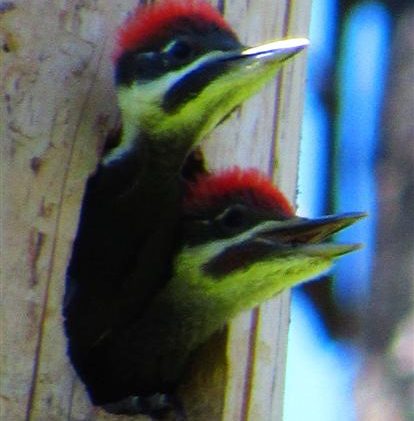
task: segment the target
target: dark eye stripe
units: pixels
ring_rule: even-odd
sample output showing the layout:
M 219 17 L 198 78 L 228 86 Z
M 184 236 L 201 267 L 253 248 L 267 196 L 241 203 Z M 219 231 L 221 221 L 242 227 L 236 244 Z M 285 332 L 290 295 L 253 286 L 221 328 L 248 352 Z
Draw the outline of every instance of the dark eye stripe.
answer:
M 191 26 L 191 23 L 185 23 L 174 31 L 170 31 L 167 36 L 156 40 L 143 48 L 132 51 L 127 51 L 119 57 L 116 63 L 115 76 L 115 82 L 119 85 L 130 85 L 135 82 L 156 80 L 171 71 L 177 70 L 188 65 L 195 60 L 211 51 L 226 51 L 241 48 L 240 44 L 233 34 L 215 26 L 207 27 L 202 31 Z M 191 55 L 186 49 L 185 44 L 191 47 Z
M 232 272 L 245 267 L 253 263 L 264 259 L 273 251 L 273 247 L 264 243 L 252 243 L 247 242 L 232 246 L 230 246 L 221 253 L 212 259 L 203 266 L 203 271 L 208 275 L 218 278 L 225 276 Z
M 166 94 L 162 103 L 163 109 L 168 113 L 172 113 L 177 111 L 179 107 L 184 106 L 189 101 L 200 94 L 204 89 L 207 86 L 215 79 L 224 73 L 228 65 L 218 60 L 216 61 L 207 63 L 196 68 L 182 78 L 174 85 L 170 89 Z

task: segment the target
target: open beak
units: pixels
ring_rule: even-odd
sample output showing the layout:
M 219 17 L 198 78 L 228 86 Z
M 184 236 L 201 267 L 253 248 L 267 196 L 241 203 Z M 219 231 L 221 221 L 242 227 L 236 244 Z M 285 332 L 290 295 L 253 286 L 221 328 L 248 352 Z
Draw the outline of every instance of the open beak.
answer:
M 361 244 L 337 244 L 325 241 L 328 237 L 367 216 L 365 213 L 347 213 L 340 215 L 335 215 L 312 219 L 296 217 L 283 221 L 269 220 L 253 228 L 243 240 L 230 246 L 212 259 L 204 266 L 204 270 L 209 274 L 220 277 L 231 272 L 256 263 L 273 262 L 273 259 L 281 258 L 301 261 L 305 257 L 313 257 L 330 261 L 340 256 L 361 248 Z
M 334 258 L 361 248 L 361 244 L 337 244 L 330 242 L 325 242 L 330 236 L 362 219 L 366 217 L 366 213 L 359 212 L 336 215 L 331 215 L 313 219 L 301 218 L 300 217 L 281 222 L 270 222 L 264 226 L 262 230 L 257 231 L 251 240 L 255 243 L 269 246 L 268 252 L 272 249 L 272 254 L 305 254 L 311 256 L 330 257 Z
M 234 95 L 236 102 L 233 106 L 236 106 L 261 88 L 266 81 L 272 78 L 280 67 L 288 60 L 309 45 L 309 41 L 304 38 L 293 38 L 268 43 L 257 46 L 228 51 L 216 51 L 208 54 L 200 60 L 169 89 L 164 98 L 162 106 L 166 112 L 175 112 L 178 108 L 199 95 L 216 81 L 216 91 L 223 97 Z

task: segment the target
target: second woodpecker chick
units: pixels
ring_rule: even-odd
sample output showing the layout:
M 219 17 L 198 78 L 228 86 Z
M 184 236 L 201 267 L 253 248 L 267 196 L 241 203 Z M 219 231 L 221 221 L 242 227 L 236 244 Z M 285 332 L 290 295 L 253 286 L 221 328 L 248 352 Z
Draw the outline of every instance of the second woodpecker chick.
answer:
M 113 398 L 121 399 L 127 396 L 152 396 L 160 393 L 173 394 L 191 354 L 214 333 L 240 312 L 250 309 L 286 289 L 316 277 L 329 269 L 337 258 L 361 247 L 356 244 L 337 244 L 326 241 L 330 236 L 364 217 L 364 213 L 353 213 L 310 219 L 295 216 L 293 209 L 281 192 L 263 175 L 255 170 L 241 170 L 236 168 L 216 175 L 205 175 L 189 186 L 183 205 L 179 244 L 174 259 L 171 279 L 152 301 L 141 316 L 107 339 L 101 377 L 93 389 L 95 402 L 107 402 L 109 389 Z M 99 362 L 95 359 L 92 363 L 94 370 Z

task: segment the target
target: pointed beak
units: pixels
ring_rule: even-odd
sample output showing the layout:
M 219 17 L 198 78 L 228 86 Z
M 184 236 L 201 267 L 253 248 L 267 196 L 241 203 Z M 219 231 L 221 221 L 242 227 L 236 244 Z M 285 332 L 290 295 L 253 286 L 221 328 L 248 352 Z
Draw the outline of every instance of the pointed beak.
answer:
M 268 80 L 272 78 L 283 64 L 310 44 L 306 38 L 293 38 L 268 43 L 257 46 L 228 51 L 216 51 L 208 54 L 195 63 L 169 90 L 164 97 L 162 105 L 165 111 L 171 113 L 175 112 L 189 101 L 205 92 L 211 103 L 211 98 L 216 96 L 220 100 L 225 99 L 226 107 L 232 109 L 259 90 Z M 208 93 L 210 86 L 215 88 Z
M 289 266 L 293 261 L 302 262 L 307 265 L 305 258 L 315 258 L 320 263 L 324 261 L 320 266 L 325 269 L 329 269 L 329 262 L 343 255 L 361 248 L 362 244 L 337 244 L 330 242 L 325 242 L 330 236 L 367 216 L 365 213 L 348 213 L 344 214 L 328 216 L 314 219 L 309 219 L 297 217 L 284 221 L 277 221 L 271 220 L 251 229 L 248 235 L 239 242 L 233 244 L 209 261 L 204 267 L 206 273 L 219 277 L 227 275 L 233 271 L 251 266 L 258 262 L 259 266 L 267 262 L 273 264 L 274 259 L 280 258 L 287 262 L 286 267 L 286 274 L 289 274 Z M 314 275 L 322 271 L 316 267 L 303 267 L 299 265 L 296 269 L 308 275 L 312 273 Z
M 289 39 L 281 40 L 259 45 L 254 47 L 249 47 L 241 52 L 240 57 L 261 60 L 265 60 L 277 63 L 282 63 L 297 54 L 309 45 L 309 40 L 305 38 L 295 38 Z
M 254 235 L 252 241 L 257 244 L 266 245 L 273 250 L 273 254 L 305 254 L 309 256 L 315 256 L 335 258 L 361 248 L 361 244 L 337 244 L 330 242 L 325 242 L 329 237 L 345 228 L 366 217 L 367 213 L 348 213 L 344 214 L 327 216 L 314 219 L 300 218 L 295 218 L 282 222 L 269 223 Z

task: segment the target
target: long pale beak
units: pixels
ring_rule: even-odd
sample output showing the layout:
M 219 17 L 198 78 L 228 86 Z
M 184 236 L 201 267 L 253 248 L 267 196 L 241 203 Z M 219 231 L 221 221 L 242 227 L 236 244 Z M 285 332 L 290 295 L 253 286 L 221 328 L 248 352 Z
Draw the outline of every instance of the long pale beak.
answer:
M 367 216 L 365 213 L 347 213 L 347 214 L 327 216 L 315 219 L 309 219 L 296 217 L 283 221 L 269 220 L 251 229 L 250 234 L 240 241 L 229 247 L 209 261 L 203 268 L 210 275 L 223 276 L 235 270 L 257 263 L 270 262 L 277 258 L 302 260 L 305 256 L 331 260 L 361 248 L 361 244 L 337 244 L 330 242 L 324 242 L 328 237 Z
M 256 58 L 263 58 L 272 61 L 282 62 L 290 58 L 298 53 L 302 50 L 309 45 L 309 40 L 305 38 L 294 38 L 290 39 L 280 40 L 264 44 L 259 45 L 254 47 L 250 47 L 246 49 L 241 52 L 241 56 L 245 57 Z
M 285 254 L 298 253 L 317 256 L 334 258 L 361 248 L 361 244 L 337 244 L 330 242 L 324 242 L 328 237 L 345 228 L 366 217 L 366 213 L 359 212 L 336 215 L 332 215 L 313 219 L 301 218 L 294 218 L 290 220 L 282 222 L 275 222 L 272 228 L 272 223 L 270 223 L 261 230 L 257 232 L 253 239 L 255 243 L 267 244 L 275 253 Z
M 170 87 L 163 100 L 162 107 L 167 112 L 174 112 L 189 101 L 195 98 L 205 91 L 209 92 L 209 86 L 215 86 L 210 95 L 226 98 L 235 98 L 228 100 L 232 107 L 236 106 L 259 90 L 268 80 L 272 78 L 283 64 L 310 44 L 306 38 L 294 38 L 271 42 L 253 47 L 247 47 L 229 51 L 216 51 L 208 54 L 196 62 L 188 70 L 177 82 Z

